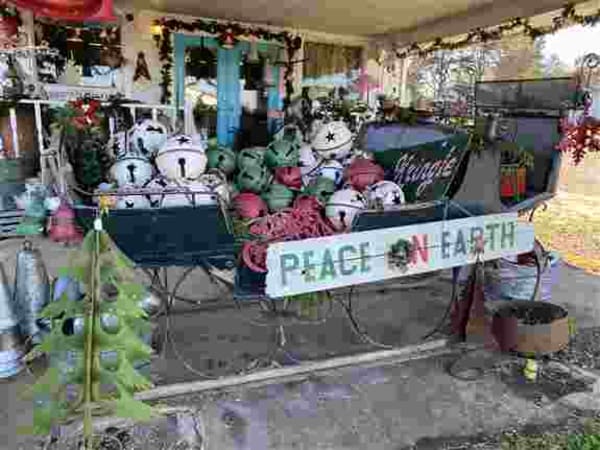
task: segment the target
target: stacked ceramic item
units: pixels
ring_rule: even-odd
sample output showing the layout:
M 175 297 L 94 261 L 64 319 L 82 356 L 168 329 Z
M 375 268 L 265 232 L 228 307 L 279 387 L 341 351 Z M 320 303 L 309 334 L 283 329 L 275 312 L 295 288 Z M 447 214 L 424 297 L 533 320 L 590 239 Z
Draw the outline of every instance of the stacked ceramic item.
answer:
M 117 133 L 111 144 L 117 158 L 111 170 L 111 176 L 118 188 L 119 194 L 116 198 L 116 208 L 121 209 L 137 209 L 160 208 L 216 204 L 219 197 L 227 202 L 229 194 L 225 171 L 213 171 L 206 173 L 208 159 L 203 142 L 191 136 L 183 134 L 169 135 L 166 127 L 158 121 L 146 119 L 136 124 L 128 133 Z

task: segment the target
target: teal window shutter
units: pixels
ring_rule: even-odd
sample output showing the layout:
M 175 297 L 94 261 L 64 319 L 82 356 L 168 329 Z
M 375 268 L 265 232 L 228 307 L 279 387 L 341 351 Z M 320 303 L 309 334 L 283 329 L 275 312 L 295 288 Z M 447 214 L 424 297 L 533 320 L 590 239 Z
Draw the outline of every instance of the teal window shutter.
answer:
M 238 44 L 235 48 L 231 49 L 218 48 L 217 81 L 218 98 L 217 103 L 217 140 L 220 145 L 231 147 L 234 143 L 236 135 L 240 126 L 241 104 L 240 68 L 241 56 L 241 48 Z

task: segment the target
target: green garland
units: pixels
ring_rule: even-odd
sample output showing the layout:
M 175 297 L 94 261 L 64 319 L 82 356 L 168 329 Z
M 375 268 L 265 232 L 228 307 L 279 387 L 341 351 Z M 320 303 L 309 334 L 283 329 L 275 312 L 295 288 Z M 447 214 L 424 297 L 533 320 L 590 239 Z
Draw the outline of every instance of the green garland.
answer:
M 288 105 L 293 94 L 293 60 L 296 53 L 301 47 L 302 41 L 299 36 L 295 36 L 287 32 L 276 32 L 258 27 L 246 27 L 236 23 L 225 23 L 212 20 L 196 20 L 192 22 L 185 22 L 175 19 L 163 17 L 155 21 L 154 25 L 160 28 L 160 32 L 154 36 L 159 52 L 159 58 L 162 64 L 161 71 L 161 103 L 166 104 L 171 100 L 171 91 L 173 60 L 173 47 L 170 35 L 175 32 L 185 32 L 189 33 L 200 32 L 216 35 L 221 45 L 230 45 L 238 41 L 240 37 L 244 36 L 266 41 L 276 41 L 285 44 L 288 60 L 284 62 L 285 72 L 286 97 L 284 101 L 284 106 Z
M 569 25 L 595 26 L 600 20 L 600 9 L 593 14 L 585 16 L 576 13 L 574 4 L 568 2 L 563 8 L 560 14 L 553 18 L 551 26 L 545 26 L 535 27 L 530 24 L 529 19 L 523 18 L 515 18 L 497 26 L 485 29 L 479 28 L 472 30 L 462 39 L 457 41 L 447 40 L 438 37 L 431 43 L 427 45 L 420 45 L 415 42 L 403 51 L 396 51 L 396 56 L 401 59 L 414 55 L 420 57 L 424 57 L 434 52 L 444 50 L 452 51 L 478 43 L 485 43 L 500 40 L 506 34 L 515 30 L 522 29 L 523 34 L 533 40 L 547 34 L 553 33 Z

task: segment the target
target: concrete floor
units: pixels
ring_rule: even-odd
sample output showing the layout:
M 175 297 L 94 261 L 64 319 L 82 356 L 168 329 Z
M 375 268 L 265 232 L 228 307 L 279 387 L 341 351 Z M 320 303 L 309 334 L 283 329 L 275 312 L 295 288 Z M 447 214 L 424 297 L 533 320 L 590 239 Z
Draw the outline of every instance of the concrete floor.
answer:
M 444 369 L 444 358 L 439 357 L 405 364 L 390 363 L 384 367 L 357 367 L 321 373 L 298 383 L 283 383 L 257 388 L 241 388 L 219 393 L 200 394 L 171 399 L 166 403 L 191 405 L 201 410 L 209 449 L 359 449 L 400 449 L 426 436 L 466 435 L 503 428 L 512 424 L 560 420 L 569 410 L 554 400 L 537 404 L 516 394 L 492 372 L 472 382 L 461 381 L 448 375 Z M 241 309 L 193 313 L 188 307 L 179 307 L 171 319 L 170 328 L 179 356 L 171 348 L 153 362 L 153 378 L 158 385 L 202 379 L 202 374 L 213 376 L 232 374 L 242 369 L 276 360 L 283 365 L 341 355 L 356 354 L 374 349 L 356 337 L 339 307 L 335 306 L 330 319 L 319 325 L 283 322 L 286 341 L 282 352 L 277 343 L 281 343 L 279 322 L 266 320 L 256 305 L 242 305 Z M 446 276 L 438 278 L 424 289 L 363 293 L 354 300 L 355 312 L 365 329 L 375 340 L 399 346 L 417 343 L 442 317 L 449 299 L 451 286 Z M 553 293 L 553 301 L 566 307 L 581 327 L 600 325 L 600 279 L 564 265 L 561 271 L 560 281 Z M 25 373 L 16 379 L 0 383 L 0 396 L 7 406 L 1 412 L 0 449 L 33 448 L 30 439 L 16 435 L 17 427 L 30 421 L 30 404 L 19 399 L 17 391 L 32 379 Z M 182 295 L 198 298 L 218 296 L 219 292 L 200 275 L 195 275 L 183 286 Z M 40 240 L 39 244 L 51 276 L 68 260 L 63 249 Z M 0 242 L 0 254 L 10 277 L 18 242 Z M 235 427 L 223 419 L 225 409 L 238 418 Z M 225 294 L 221 294 L 223 302 L 232 302 Z

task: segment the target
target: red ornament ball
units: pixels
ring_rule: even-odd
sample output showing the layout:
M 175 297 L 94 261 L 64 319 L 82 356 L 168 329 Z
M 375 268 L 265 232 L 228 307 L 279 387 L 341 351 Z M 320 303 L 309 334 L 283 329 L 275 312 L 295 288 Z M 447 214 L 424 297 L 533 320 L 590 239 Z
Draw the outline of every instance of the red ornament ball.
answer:
M 244 192 L 237 195 L 233 200 L 233 207 L 239 217 L 243 219 L 253 219 L 264 216 L 268 213 L 268 207 L 262 198 L 256 194 L 248 192 Z
M 303 185 L 302 179 L 302 175 L 300 167 L 277 167 L 274 172 L 275 176 L 275 180 L 279 183 L 293 189 L 301 189 Z

